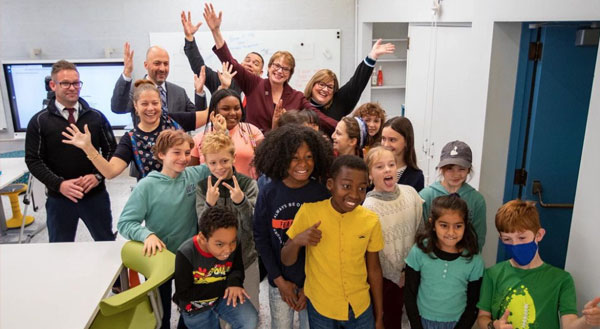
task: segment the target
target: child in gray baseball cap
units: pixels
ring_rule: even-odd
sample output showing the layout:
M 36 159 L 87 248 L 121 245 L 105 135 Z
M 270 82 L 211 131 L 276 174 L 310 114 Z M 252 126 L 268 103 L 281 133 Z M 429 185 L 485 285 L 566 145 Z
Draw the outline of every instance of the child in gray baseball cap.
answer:
M 420 191 L 420 196 L 426 201 L 423 205 L 423 210 L 424 218 L 429 218 L 431 203 L 436 197 L 456 193 L 467 203 L 470 219 L 476 232 L 479 250 L 480 253 L 485 242 L 486 228 L 486 206 L 484 196 L 466 182 L 469 175 L 472 171 L 472 153 L 470 148 L 466 143 L 457 140 L 448 143 L 443 147 L 437 168 L 440 172 L 441 179 Z

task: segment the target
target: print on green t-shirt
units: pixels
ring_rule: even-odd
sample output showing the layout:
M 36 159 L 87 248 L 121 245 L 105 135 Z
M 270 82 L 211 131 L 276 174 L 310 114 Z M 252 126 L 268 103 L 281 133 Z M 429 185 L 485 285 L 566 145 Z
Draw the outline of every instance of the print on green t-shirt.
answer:
M 536 328 L 532 325 L 535 323 L 536 317 L 535 304 L 532 297 L 529 293 L 529 289 L 523 285 L 513 289 L 509 287 L 507 290 L 507 295 L 501 304 L 501 309 L 506 310 L 507 308 L 510 310 L 510 314 L 508 318 L 509 322 L 513 324 L 513 329 L 529 329 Z

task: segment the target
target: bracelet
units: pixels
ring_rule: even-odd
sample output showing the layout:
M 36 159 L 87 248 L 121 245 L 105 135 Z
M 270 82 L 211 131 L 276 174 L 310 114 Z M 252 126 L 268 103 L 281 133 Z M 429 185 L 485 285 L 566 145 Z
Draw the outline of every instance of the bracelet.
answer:
M 89 160 L 92 161 L 96 159 L 100 154 L 98 151 L 94 156 L 90 157 L 89 155 L 86 155 Z

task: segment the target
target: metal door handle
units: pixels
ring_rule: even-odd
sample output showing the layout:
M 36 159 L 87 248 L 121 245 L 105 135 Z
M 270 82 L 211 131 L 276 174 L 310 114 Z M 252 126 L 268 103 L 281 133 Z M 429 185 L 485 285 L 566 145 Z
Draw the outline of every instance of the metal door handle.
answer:
M 537 194 L 539 201 L 540 206 L 544 208 L 573 208 L 575 204 L 559 203 L 551 203 L 547 204 L 543 202 L 542 195 L 542 186 L 541 181 L 537 180 L 534 180 L 533 183 L 532 190 L 532 194 Z

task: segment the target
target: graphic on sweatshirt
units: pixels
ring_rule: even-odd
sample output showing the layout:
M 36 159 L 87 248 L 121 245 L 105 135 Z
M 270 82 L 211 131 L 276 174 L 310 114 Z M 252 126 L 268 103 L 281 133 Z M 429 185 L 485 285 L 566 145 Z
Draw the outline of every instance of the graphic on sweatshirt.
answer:
M 508 288 L 506 297 L 502 302 L 500 308 L 502 311 L 501 317 L 507 308 L 508 308 L 510 312 L 508 320 L 512 325 L 514 329 L 533 329 L 538 327 L 535 325 L 536 315 L 536 311 L 533 299 L 529 293 L 528 288 L 521 284 L 519 287 L 513 288 Z
M 208 284 L 220 281 L 226 280 L 227 274 L 232 268 L 232 262 L 229 261 L 224 264 L 215 264 L 210 270 L 199 266 L 197 270 L 193 271 L 194 284 Z

